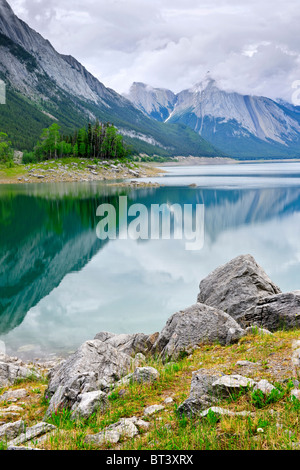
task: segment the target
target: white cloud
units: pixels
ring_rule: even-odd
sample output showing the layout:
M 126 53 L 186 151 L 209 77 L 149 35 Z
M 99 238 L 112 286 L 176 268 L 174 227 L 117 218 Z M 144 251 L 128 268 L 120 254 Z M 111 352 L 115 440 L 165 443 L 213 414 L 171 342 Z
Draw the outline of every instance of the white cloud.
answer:
M 184 2 L 177 0 L 99 0 L 87 0 L 83 2 L 75 0 L 9 0 L 18 15 L 53 43 L 59 52 L 73 55 L 104 83 L 119 92 L 125 92 L 133 81 L 141 81 L 155 86 L 169 88 L 176 92 L 189 87 L 200 81 L 208 70 L 219 80 L 224 87 L 245 93 L 266 95 L 272 98 L 281 97 L 290 101 L 293 92 L 292 82 L 300 78 L 300 47 L 298 32 L 300 16 L 297 0 L 267 0 L 263 1 L 227 0 L 189 0 Z

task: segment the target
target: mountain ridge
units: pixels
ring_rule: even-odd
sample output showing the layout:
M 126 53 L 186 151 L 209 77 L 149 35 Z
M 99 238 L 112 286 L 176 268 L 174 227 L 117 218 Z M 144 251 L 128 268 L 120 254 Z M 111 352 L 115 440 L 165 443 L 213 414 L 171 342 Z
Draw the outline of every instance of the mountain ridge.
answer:
M 58 121 L 64 133 L 69 133 L 93 120 L 113 123 L 124 136 L 124 140 L 139 153 L 158 154 L 168 157 L 178 155 L 214 156 L 223 154 L 182 123 L 166 126 L 149 118 L 142 113 L 127 99 L 112 89 L 108 88 L 95 77 L 73 56 L 58 54 L 50 42 L 17 17 L 6 0 L 0 0 L 0 77 L 7 84 L 7 106 L 0 107 L 0 127 L 4 132 L 9 123 L 8 133 L 14 145 L 24 143 L 23 149 L 32 146 L 32 141 L 38 139 L 43 128 L 53 121 Z M 22 131 L 14 122 L 16 117 L 25 114 L 25 120 L 32 130 L 31 135 L 26 137 L 21 135 Z
M 252 95 L 243 95 L 239 93 L 226 91 L 219 88 L 215 80 L 208 76 L 203 80 L 192 87 L 176 94 L 169 90 L 163 89 L 155 89 L 139 82 L 134 82 L 127 96 L 137 108 L 153 119 L 161 119 L 164 110 L 164 122 L 183 123 L 192 129 L 215 146 L 231 156 L 238 156 L 253 157 L 260 153 L 267 157 L 288 157 L 300 155 L 300 118 L 299 109 L 290 105 L 275 102 L 269 98 Z M 166 93 L 173 95 L 173 107 L 165 107 Z

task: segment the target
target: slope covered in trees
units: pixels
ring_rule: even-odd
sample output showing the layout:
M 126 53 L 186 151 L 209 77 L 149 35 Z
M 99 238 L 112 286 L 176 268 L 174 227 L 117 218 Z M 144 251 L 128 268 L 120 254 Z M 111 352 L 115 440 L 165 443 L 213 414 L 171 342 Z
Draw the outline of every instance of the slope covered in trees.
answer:
M 118 133 L 116 128 L 112 124 L 108 123 L 103 124 L 97 121 L 93 124 L 89 123 L 87 127 L 83 127 L 69 135 L 62 135 L 60 131 L 60 126 L 56 123 L 43 130 L 40 139 L 34 148 L 33 152 L 26 153 L 23 158 L 23 162 L 35 161 L 72 156 L 76 157 L 100 159 L 123 158 L 129 155 L 129 148 L 124 144 L 122 135 Z

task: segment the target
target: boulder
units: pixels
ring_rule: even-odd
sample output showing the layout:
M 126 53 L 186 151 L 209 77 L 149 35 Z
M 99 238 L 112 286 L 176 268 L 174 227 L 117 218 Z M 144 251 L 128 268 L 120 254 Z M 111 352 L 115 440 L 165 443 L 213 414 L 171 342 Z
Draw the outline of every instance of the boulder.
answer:
M 258 363 L 255 363 L 251 361 L 245 360 L 241 360 L 236 362 L 236 366 L 243 367 L 250 367 L 248 368 L 257 367 L 258 365 Z
M 252 324 L 254 324 L 260 327 L 266 328 L 272 332 L 281 329 L 292 329 L 300 327 L 300 291 L 295 291 L 295 292 L 276 294 L 258 299 L 256 303 L 248 308 L 239 318 L 239 322 L 242 326 L 246 327 Z
M 155 368 L 151 367 L 139 367 L 137 368 L 136 368 L 132 376 L 132 378 L 133 382 L 142 383 L 150 383 L 155 381 L 159 379 L 159 374 L 157 370 Z
M 214 395 L 220 397 L 225 397 L 229 396 L 234 393 L 252 388 L 257 384 L 253 379 L 249 378 L 237 374 L 235 375 L 225 375 L 219 378 L 214 382 L 212 383 L 212 387 Z
M 198 302 L 204 303 L 208 305 L 222 310 L 230 315 L 240 323 L 239 318 L 244 314 L 247 309 L 257 305 L 259 299 L 281 293 L 280 289 L 271 280 L 251 255 L 240 255 L 226 264 L 217 268 L 204 279 L 200 282 L 200 292 L 198 296 Z
M 28 447 L 14 446 L 10 446 L 6 449 L 9 451 L 42 451 L 42 449 Z
M 186 415 L 192 417 L 200 414 L 204 410 L 209 407 L 216 402 L 216 397 L 215 399 L 212 385 L 222 374 L 215 373 L 213 374 L 209 371 L 201 368 L 198 372 L 193 372 L 189 397 L 178 407 L 177 412 L 181 415 Z
M 121 438 L 123 439 L 127 439 L 135 437 L 139 433 L 138 428 L 135 424 L 135 420 L 138 418 L 133 419 L 129 418 L 121 418 L 118 422 L 111 425 L 106 428 L 102 431 L 96 434 L 86 436 L 85 441 L 88 444 L 92 444 L 97 446 L 101 446 L 108 443 L 115 444 L 119 442 Z
M 155 404 L 156 405 L 151 405 L 145 408 L 144 411 L 144 416 L 150 416 L 159 412 L 163 410 L 164 410 L 165 407 L 163 405 Z
M 141 367 L 142 364 L 145 364 L 146 360 L 146 356 L 144 354 L 140 353 L 139 353 L 135 355 L 134 359 L 134 363 L 136 366 L 137 367 Z
M 174 401 L 172 397 L 168 397 L 164 400 L 164 404 L 169 405 L 173 403 L 174 403 Z
M 3 424 L 5 425 L 0 426 L 0 441 L 4 440 L 9 441 L 16 438 L 25 431 L 25 422 L 22 420 L 21 420 L 11 423 Z
M 263 394 L 268 395 L 274 390 L 275 390 L 275 387 L 265 379 L 263 379 L 256 383 L 253 389 L 255 391 L 261 391 Z
M 72 408 L 78 400 L 78 396 L 91 391 L 102 390 L 107 391 L 115 382 L 128 373 L 132 363 L 130 356 L 121 352 L 109 344 L 98 340 L 92 340 L 84 343 L 79 349 L 60 365 L 51 371 L 48 388 L 46 394 L 51 400 L 47 411 L 46 416 L 50 416 L 58 407 Z
M 299 400 L 300 400 L 300 390 L 298 389 L 293 389 L 291 392 L 291 398 L 293 398 Z
M 55 426 L 44 422 L 41 422 L 31 427 L 26 429 L 26 431 L 8 443 L 8 447 L 10 447 L 19 446 L 19 445 L 41 436 L 47 433 L 56 429 L 57 429 Z
M 4 355 L 1 355 L 0 366 L 0 388 L 9 386 L 14 384 L 17 380 L 24 379 L 28 379 L 34 376 L 38 378 L 42 378 L 40 374 L 37 370 L 22 363 L 22 362 Z
M 116 334 L 105 332 L 101 332 L 96 335 L 94 339 L 99 340 L 107 344 L 109 344 L 120 351 L 130 356 L 134 356 L 139 353 L 146 355 L 150 352 L 154 343 L 158 336 L 158 333 L 150 335 L 146 335 L 142 333 L 132 334 Z
M 24 398 L 28 396 L 28 391 L 25 389 L 19 389 L 15 390 L 9 390 L 4 393 L 1 395 L 0 396 L 0 404 L 3 400 L 4 401 L 14 402 L 22 398 Z
M 107 394 L 101 391 L 92 391 L 94 392 L 89 392 L 82 394 L 78 396 L 78 401 L 73 405 L 72 410 L 72 419 L 88 418 L 94 413 L 98 411 L 103 411 L 109 407 L 109 403 L 107 398 Z
M 160 354 L 163 360 L 174 359 L 178 359 L 182 353 L 189 351 L 204 343 L 213 342 L 217 341 L 223 345 L 227 345 L 239 340 L 244 335 L 244 331 L 233 318 L 224 312 L 215 308 L 199 303 L 198 303 L 185 310 L 175 313 L 167 322 L 153 346 L 153 353 Z
M 203 395 L 200 397 L 195 397 L 191 396 L 187 398 L 184 402 L 180 404 L 177 410 L 177 411 L 180 416 L 184 415 L 189 417 L 190 418 L 197 416 L 205 409 L 209 407 L 214 403 L 216 403 L 216 401 L 212 396 L 208 395 Z
M 91 444 L 97 446 L 101 446 L 105 444 L 115 444 L 119 442 L 121 437 L 120 433 L 118 431 L 114 430 L 106 430 L 93 435 L 87 435 L 85 438 L 84 442 L 87 444 Z

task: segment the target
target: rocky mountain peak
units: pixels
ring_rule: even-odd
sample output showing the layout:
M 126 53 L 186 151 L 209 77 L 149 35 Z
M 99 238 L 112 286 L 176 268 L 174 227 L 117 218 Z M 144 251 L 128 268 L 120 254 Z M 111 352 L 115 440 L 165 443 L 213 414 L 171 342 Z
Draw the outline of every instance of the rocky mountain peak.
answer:
M 134 82 L 131 87 L 128 94 L 124 96 L 130 100 L 140 111 L 158 121 L 164 121 L 168 118 L 174 107 L 177 100 L 176 95 L 170 90 L 162 88 L 156 88 L 141 82 Z
M 193 86 L 190 90 L 191 92 L 196 93 L 201 93 L 206 90 L 207 91 L 211 90 L 213 88 L 217 88 L 217 84 L 216 80 L 209 75 L 204 78 L 204 79 Z

